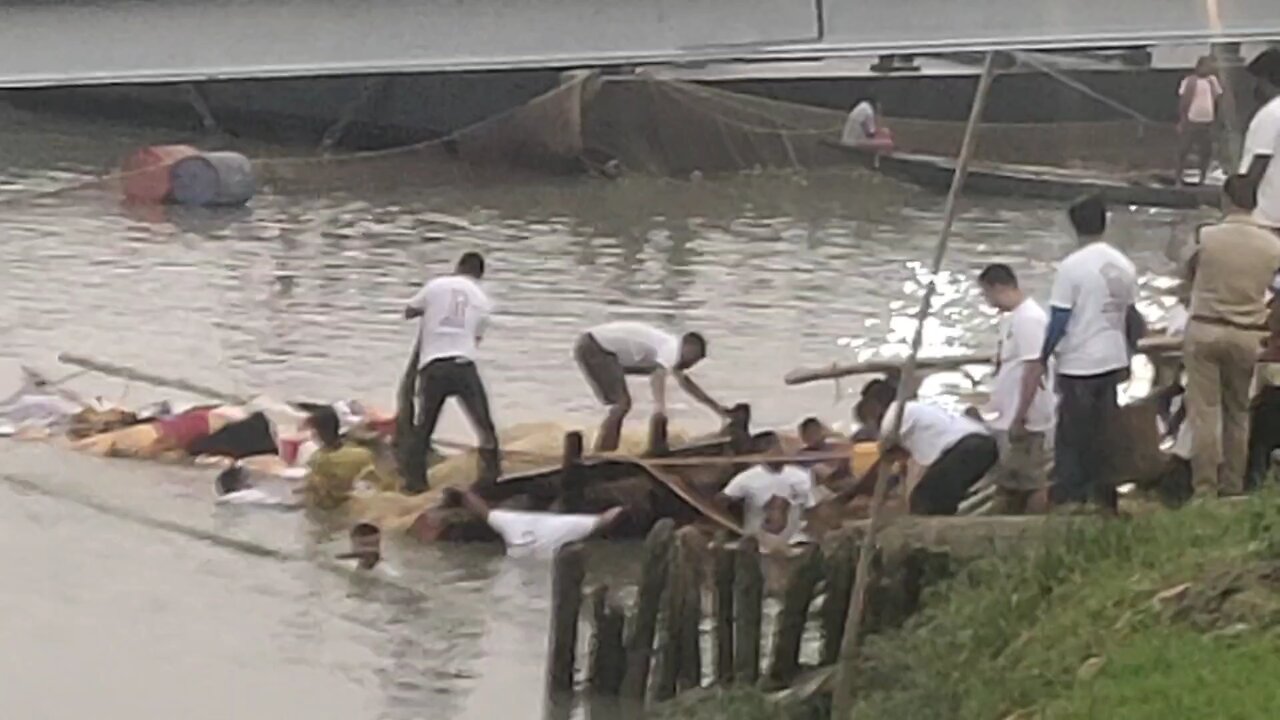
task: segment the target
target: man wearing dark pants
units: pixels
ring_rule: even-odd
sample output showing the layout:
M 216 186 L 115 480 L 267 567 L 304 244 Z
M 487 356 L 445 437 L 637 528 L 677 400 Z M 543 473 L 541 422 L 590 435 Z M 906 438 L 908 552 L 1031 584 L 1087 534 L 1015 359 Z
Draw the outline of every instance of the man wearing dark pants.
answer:
M 1033 371 L 1024 376 L 1024 396 L 1032 394 L 1041 381 L 1050 357 L 1056 357 L 1058 402 L 1058 418 L 1055 435 L 1055 464 L 1049 501 L 1055 505 L 1095 503 L 1106 511 L 1115 511 L 1117 498 L 1107 459 L 1111 438 L 1118 425 L 1117 387 L 1128 378 L 1132 345 L 1142 333 L 1142 321 L 1134 306 L 1137 295 L 1136 268 L 1120 251 L 1103 241 L 1108 211 L 1099 197 L 1088 197 L 1072 205 L 1068 214 L 1081 247 L 1060 263 L 1051 294 L 1051 316 L 1041 355 Z
M 896 421 L 899 406 L 893 397 L 897 390 L 886 384 L 881 391 L 865 394 L 861 402 L 869 421 L 879 428 L 882 445 L 882 458 L 897 461 L 908 457 L 925 468 L 924 474 L 909 492 L 908 502 L 911 513 L 929 515 L 954 515 L 971 489 L 995 466 L 998 459 L 997 443 L 984 426 L 968 417 L 950 412 L 938 406 L 913 400 L 907 400 L 896 442 L 891 446 L 883 446 Z
M 409 302 L 405 310 L 405 318 L 420 318 L 419 345 L 418 405 L 415 438 L 409 457 L 409 467 L 404 468 L 406 489 L 409 493 L 422 493 L 427 489 L 426 457 L 441 409 L 448 398 L 457 397 L 479 438 L 480 482 L 494 482 L 500 473 L 498 442 L 485 388 L 473 361 L 491 312 L 491 302 L 478 283 L 484 273 L 484 261 L 480 253 L 468 252 L 459 259 L 454 274 L 429 281 Z

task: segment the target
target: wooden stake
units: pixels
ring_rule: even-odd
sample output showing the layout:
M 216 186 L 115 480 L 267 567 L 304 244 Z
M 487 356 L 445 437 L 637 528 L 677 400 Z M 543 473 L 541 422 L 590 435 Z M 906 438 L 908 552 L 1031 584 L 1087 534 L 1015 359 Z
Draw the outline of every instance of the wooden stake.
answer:
M 645 542 L 644 557 L 638 591 L 637 605 L 626 644 L 626 667 L 621 689 L 621 697 L 642 703 L 648 685 L 653 646 L 661 597 L 667 578 L 675 522 L 667 517 L 654 525 Z
M 687 565 L 691 562 L 686 549 L 686 531 L 691 528 L 683 528 L 676 536 L 660 622 L 659 639 L 659 653 L 655 666 L 653 686 L 653 699 L 659 703 L 675 697 L 682 658 L 681 643 L 683 639 L 681 625 L 684 615 L 684 605 L 688 595 L 686 587 L 688 579 Z
M 854 540 L 851 535 L 843 534 L 839 538 L 826 563 L 826 583 L 825 598 L 822 610 L 822 629 L 823 641 L 820 662 L 823 666 L 831 665 L 837 662 L 844 632 L 854 579 L 856 553 Z
M 582 599 L 582 585 L 585 574 L 584 555 L 581 545 L 575 543 L 561 548 L 555 557 L 552 594 L 552 620 L 548 667 L 548 690 L 551 695 L 561 695 L 571 693 L 574 688 L 575 655 L 577 640 L 578 620 Z
M 714 626 L 715 652 L 715 680 L 723 685 L 732 682 L 734 675 L 734 555 L 726 544 L 727 534 L 722 533 L 719 540 L 713 547 L 715 622 Z
M 904 366 L 896 400 L 900 409 L 912 391 L 916 364 L 923 341 L 923 330 L 930 313 L 932 300 L 936 290 L 936 280 L 947 251 L 951 230 L 958 208 L 958 202 L 973 153 L 977 127 L 980 123 L 995 72 L 995 51 L 989 51 L 986 56 L 944 210 L 943 224 L 930 268 L 929 279 L 916 318 L 916 328 L 909 357 Z M 887 465 L 882 470 L 875 485 L 872 502 L 870 524 L 860 550 L 852 596 L 846 621 L 832 703 L 832 717 L 842 720 L 850 716 L 854 702 L 853 683 L 855 666 L 860 650 L 862 619 L 870 577 L 870 562 L 874 553 L 887 489 L 889 469 Z M 889 446 L 897 442 L 904 413 L 899 411 L 889 432 L 883 436 L 882 444 Z
M 625 616 L 621 608 L 611 601 L 608 586 L 600 585 L 593 589 L 589 596 L 594 622 L 594 633 L 590 648 L 589 683 L 595 695 L 616 696 L 620 690 L 625 664 L 623 637 Z
M 759 680 L 763 610 L 764 580 L 759 556 L 758 541 L 749 535 L 741 540 L 735 555 L 734 572 L 734 604 L 735 608 L 734 629 L 734 648 L 735 652 L 734 671 L 736 683 L 753 684 Z
M 701 686 L 702 676 L 701 635 L 703 574 L 699 560 L 706 549 L 706 540 L 702 533 L 694 527 L 687 527 L 681 530 L 677 547 L 682 560 L 681 567 L 683 578 L 683 597 L 678 625 L 679 633 L 678 649 L 680 660 L 677 673 L 677 688 L 681 692 Z
M 768 679 L 770 688 L 781 688 L 791 683 L 799 673 L 799 656 L 810 605 L 823 573 L 823 557 L 820 549 L 815 546 L 803 550 L 804 554 L 796 561 L 784 592 L 782 605 L 778 615 Z

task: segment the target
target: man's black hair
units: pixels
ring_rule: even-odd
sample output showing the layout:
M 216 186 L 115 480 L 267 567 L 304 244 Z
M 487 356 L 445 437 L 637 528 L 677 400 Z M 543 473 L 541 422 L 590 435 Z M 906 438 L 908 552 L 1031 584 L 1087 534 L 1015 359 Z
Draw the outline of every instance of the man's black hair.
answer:
M 697 332 L 688 332 L 683 335 L 682 341 L 691 343 L 699 350 L 701 354 L 705 356 L 707 348 L 707 342 L 704 336 Z
M 1227 178 L 1223 185 L 1223 192 L 1234 206 L 1241 209 L 1251 211 L 1257 207 L 1257 185 L 1246 176 L 1238 175 L 1232 175 Z
M 1104 234 L 1107 224 L 1107 206 L 1101 197 L 1095 194 L 1080 199 L 1073 203 L 1068 210 L 1068 215 L 1072 225 L 1079 236 L 1084 237 L 1098 237 Z
M 459 259 L 456 266 L 456 270 L 459 274 L 463 274 L 478 279 L 483 277 L 485 270 L 485 262 L 483 257 L 479 252 L 469 251 L 463 254 Z
M 816 417 L 811 416 L 806 418 L 800 423 L 799 428 L 802 432 L 807 429 L 816 427 L 820 428 L 824 427 L 822 422 Z
M 779 435 L 775 432 L 771 431 L 765 431 L 754 436 L 753 440 L 753 444 L 757 452 L 766 452 L 774 449 L 780 446 L 781 442 Z
M 233 465 L 220 472 L 215 481 L 215 488 L 218 495 L 223 496 L 246 488 L 248 484 L 245 471 L 239 465 Z
M 338 416 L 332 407 L 324 406 L 311 413 L 309 420 L 310 427 L 314 430 L 325 447 L 335 447 L 341 444 L 340 423 Z
M 897 391 L 897 386 L 889 381 L 877 378 L 867 383 L 861 390 L 861 397 L 881 404 L 887 406 L 896 399 Z
M 1017 288 L 1018 284 L 1017 278 L 1011 267 L 1006 264 L 998 263 L 989 265 L 982 270 L 978 278 L 979 283 L 984 286 L 991 287 L 995 286 Z
M 366 538 L 375 536 L 380 534 L 379 528 L 374 524 L 365 522 L 361 522 L 352 527 L 349 535 L 353 538 Z

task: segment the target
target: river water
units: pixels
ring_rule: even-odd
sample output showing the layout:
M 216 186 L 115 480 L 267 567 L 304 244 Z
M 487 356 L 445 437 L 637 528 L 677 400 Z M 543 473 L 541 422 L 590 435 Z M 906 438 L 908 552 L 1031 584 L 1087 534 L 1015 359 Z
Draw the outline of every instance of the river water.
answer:
M 247 212 L 182 213 L 124 208 L 110 187 L 29 197 L 109 171 L 128 148 L 174 139 L 168 131 L 29 114 L 0 109 L 0 355 L 58 373 L 55 354 L 70 351 L 235 391 L 320 400 L 357 397 L 390 407 L 415 329 L 398 318 L 405 299 L 465 249 L 483 250 L 490 262 L 486 283 L 499 308 L 480 360 L 499 426 L 534 420 L 593 423 L 600 413 L 569 356 L 575 336 L 592 323 L 627 317 L 708 336 L 710 357 L 694 374 L 720 402 L 750 401 L 759 426 L 790 426 L 808 414 L 846 424 L 850 405 L 826 384 L 787 389 L 781 379 L 792 368 L 904 351 L 941 219 L 942 198 L 853 170 L 747 175 L 684 181 L 640 177 L 318 192 L 277 188 L 256 198 Z M 297 515 L 214 510 L 208 471 L 83 458 L 52 447 L 0 441 L 0 558 L 9 573 L 0 590 L 0 697 L 13 717 L 58 719 L 108 711 L 112 717 L 246 717 L 491 719 L 540 717 L 548 583 L 544 567 L 512 564 L 494 548 L 422 548 L 393 543 L 388 554 L 402 575 L 391 585 L 354 580 L 330 566 L 339 544 Z M 1059 206 L 977 199 L 964 205 L 925 340 L 926 353 L 992 348 L 994 317 L 976 294 L 973 277 L 989 261 L 1009 262 L 1036 297 L 1045 298 L 1055 262 L 1072 247 Z M 1128 209 L 1115 213 L 1113 238 L 1141 267 L 1146 311 L 1155 317 L 1170 302 L 1168 245 L 1188 233 L 1195 216 Z M 594 547 L 592 577 L 624 583 L 631 570 L 627 548 Z M 131 402 L 157 397 L 154 390 L 86 375 L 71 386 Z M 675 426 L 710 428 L 707 413 L 678 396 L 671 410 Z M 468 439 L 466 424 L 449 409 L 441 434 Z M 234 537 L 270 552 L 252 553 L 217 540 Z M 634 421 L 642 425 L 647 397 L 640 390 Z

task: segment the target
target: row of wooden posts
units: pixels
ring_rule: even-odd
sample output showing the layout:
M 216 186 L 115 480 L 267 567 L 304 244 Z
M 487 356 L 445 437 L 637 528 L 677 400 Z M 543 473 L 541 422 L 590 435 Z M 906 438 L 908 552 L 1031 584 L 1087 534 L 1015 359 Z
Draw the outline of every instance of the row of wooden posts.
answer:
M 671 519 L 656 524 L 646 539 L 636 602 L 628 613 L 606 586 L 597 586 L 584 597 L 585 557 L 581 545 L 569 545 L 558 553 L 554 567 L 551 631 L 547 672 L 550 696 L 563 698 L 575 692 L 579 620 L 585 598 L 592 621 L 584 687 L 593 695 L 640 703 L 671 699 L 679 692 L 704 686 L 704 679 L 718 685 L 758 684 L 768 689 L 787 687 L 801 674 L 800 653 L 811 606 L 821 587 L 827 596 L 821 611 L 821 665 L 833 664 L 838 658 L 853 584 L 856 552 L 852 536 L 838 542 L 827 558 L 818 546 L 810 546 L 788 562 L 790 568 L 773 628 L 774 635 L 767 660 L 762 667 L 762 643 L 766 584 L 757 541 L 750 537 L 731 543 L 722 537 L 709 543 L 697 528 L 685 527 L 677 532 Z M 704 586 L 710 586 L 711 657 L 703 659 L 701 636 L 704 607 Z

